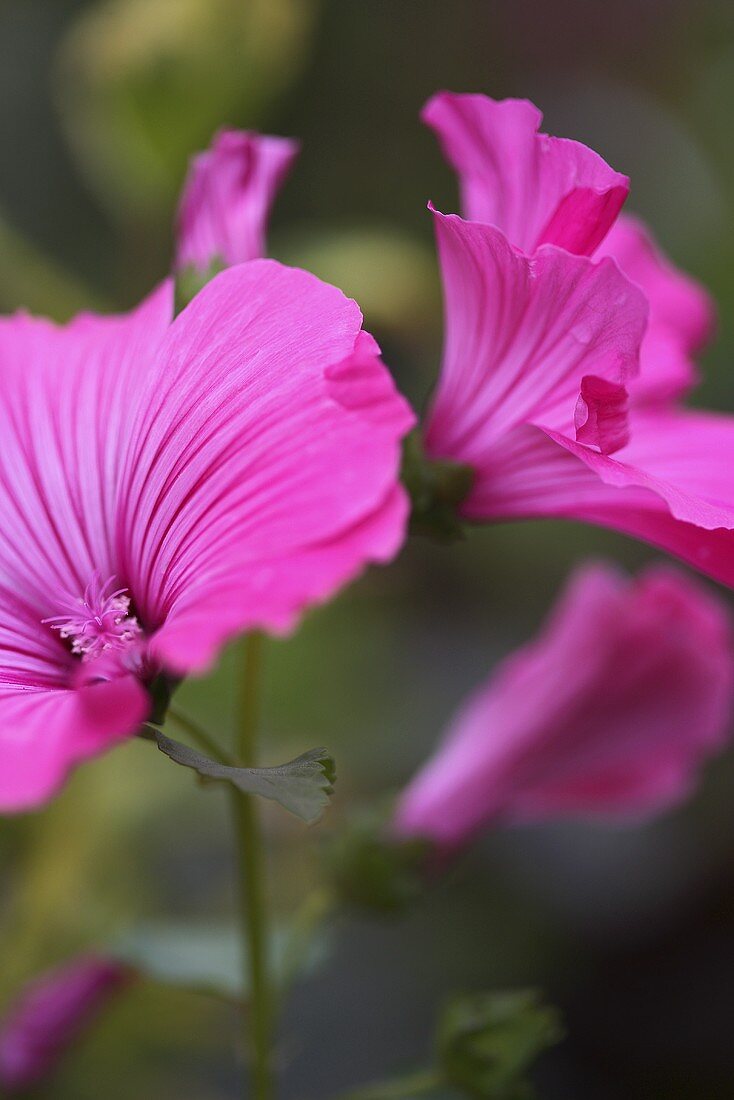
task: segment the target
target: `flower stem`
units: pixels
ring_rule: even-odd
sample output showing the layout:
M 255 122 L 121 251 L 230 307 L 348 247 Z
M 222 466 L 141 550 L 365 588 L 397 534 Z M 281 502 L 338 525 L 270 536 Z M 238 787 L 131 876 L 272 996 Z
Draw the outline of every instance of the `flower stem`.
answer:
M 265 892 L 265 864 L 258 805 L 252 797 L 235 790 L 232 794 L 235 827 L 237 836 L 241 919 L 246 988 L 249 992 L 249 1026 L 246 1038 L 250 1056 L 252 1082 L 250 1095 L 253 1100 L 270 1100 L 274 1095 L 274 1078 L 272 1060 L 273 993 L 271 987 L 268 963 L 268 928 Z M 237 764 L 250 767 L 257 765 L 257 728 L 260 705 L 260 681 L 263 637 L 257 634 L 249 634 L 244 641 L 244 663 L 236 750 Z
M 440 1073 L 432 1068 L 388 1081 L 372 1085 L 343 1094 L 340 1100 L 405 1100 L 434 1091 L 440 1087 L 444 1082 Z

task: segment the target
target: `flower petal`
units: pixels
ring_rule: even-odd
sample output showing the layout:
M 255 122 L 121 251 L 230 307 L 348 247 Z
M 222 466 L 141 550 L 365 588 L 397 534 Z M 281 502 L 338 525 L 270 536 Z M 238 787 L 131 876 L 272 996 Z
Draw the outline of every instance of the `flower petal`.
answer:
M 495 458 L 494 449 L 510 430 L 527 420 L 573 434 L 574 411 L 584 376 L 591 375 L 615 384 L 625 384 L 637 371 L 637 356 L 646 321 L 647 306 L 642 293 L 625 278 L 611 259 L 597 264 L 552 246 L 544 246 L 530 259 L 512 247 L 498 229 L 434 212 L 444 288 L 446 331 L 441 376 L 428 419 L 426 443 L 431 455 L 470 464 L 480 471 Z
M 85 1031 L 113 998 L 121 992 L 133 978 L 132 970 L 115 960 L 93 955 L 82 955 L 43 975 L 28 985 L 14 1003 L 0 1026 L 0 1088 L 9 1093 L 24 1092 L 40 1084 L 53 1073 L 66 1051 Z
M 298 154 L 299 144 L 292 140 L 236 130 L 223 130 L 216 135 L 209 150 L 193 157 L 185 184 L 178 214 L 176 236 L 176 268 L 191 266 L 205 270 L 217 258 L 227 266 L 264 256 L 267 221 L 275 196 Z
M 445 156 L 459 176 L 464 217 L 501 228 L 512 244 L 530 254 L 542 244 L 554 244 L 576 254 L 589 255 L 599 245 L 616 218 L 629 192 L 629 179 L 612 170 L 601 157 L 579 142 L 551 137 L 538 132 L 543 117 L 539 110 L 526 100 L 495 101 L 483 95 L 440 92 L 427 102 L 421 117 L 437 134 Z
M 0 812 L 7 813 L 29 810 L 39 806 L 57 792 L 75 765 L 104 751 L 134 733 L 149 714 L 150 704 L 147 694 L 135 676 L 125 675 L 116 679 L 74 688 L 45 689 L 0 684 L 0 705 L 3 717 L 0 732 Z
M 123 576 L 129 577 L 137 612 L 149 629 L 163 628 L 153 646 L 181 671 L 209 660 L 213 647 L 236 631 L 255 626 L 282 631 L 308 603 L 320 600 L 370 562 L 396 552 L 405 531 L 405 511 L 398 483 L 401 438 L 413 424 L 413 415 L 394 387 L 371 339 L 361 332 L 361 312 L 342 293 L 307 274 L 266 260 L 231 268 L 210 282 L 173 324 L 147 384 L 139 394 L 122 519 L 125 546 Z M 188 631 L 190 659 L 180 638 Z
M 637 218 L 622 214 L 594 257 L 612 256 L 627 276 L 644 291 L 650 305 L 649 326 L 641 348 L 641 371 L 631 390 L 636 399 L 669 398 L 680 395 L 690 389 L 698 377 L 692 358 L 712 337 L 715 325 L 715 307 L 706 290 L 692 278 L 676 268 L 660 250 L 647 227 Z
M 632 583 L 607 566 L 588 566 L 575 574 L 541 635 L 503 663 L 460 711 L 441 746 L 400 798 L 394 827 L 399 835 L 424 835 L 449 850 L 467 842 L 482 826 L 501 820 L 538 820 L 569 815 L 634 815 L 654 813 L 688 793 L 701 762 L 725 742 L 734 688 L 734 645 L 725 609 L 702 588 L 669 568 L 651 568 Z

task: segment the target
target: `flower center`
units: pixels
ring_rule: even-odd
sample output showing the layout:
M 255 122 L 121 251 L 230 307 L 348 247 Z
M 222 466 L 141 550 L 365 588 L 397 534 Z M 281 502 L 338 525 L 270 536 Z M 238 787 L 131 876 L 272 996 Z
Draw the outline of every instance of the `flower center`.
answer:
M 95 572 L 82 597 L 68 597 L 62 614 L 42 620 L 60 633 L 60 637 L 70 642 L 72 652 L 86 662 L 97 658 L 110 651 L 123 649 L 141 635 L 141 629 L 135 617 L 129 615 L 130 599 L 125 588 L 115 588 L 116 577 L 111 577 L 103 584 L 99 575 Z

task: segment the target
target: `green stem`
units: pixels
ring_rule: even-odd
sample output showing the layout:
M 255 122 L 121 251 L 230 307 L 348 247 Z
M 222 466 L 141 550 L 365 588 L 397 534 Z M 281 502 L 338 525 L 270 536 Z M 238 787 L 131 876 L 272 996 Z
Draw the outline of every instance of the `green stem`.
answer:
M 342 1096 L 340 1100 L 405 1100 L 431 1092 L 440 1087 L 444 1082 L 442 1077 L 438 1071 L 429 1069 L 381 1083 L 368 1086 L 352 1091 Z
M 259 809 L 255 799 L 234 789 L 232 793 L 234 817 L 239 853 L 239 881 L 245 980 L 249 993 L 249 1029 L 246 1037 L 250 1054 L 252 1081 L 251 1100 L 270 1100 L 274 1095 L 274 1077 L 272 1059 L 273 996 L 268 965 L 268 928 L 265 892 L 265 866 Z M 260 681 L 263 636 L 251 633 L 244 641 L 244 666 L 240 702 L 240 713 L 236 746 L 237 764 L 248 767 L 257 766 L 257 728 L 260 705 Z

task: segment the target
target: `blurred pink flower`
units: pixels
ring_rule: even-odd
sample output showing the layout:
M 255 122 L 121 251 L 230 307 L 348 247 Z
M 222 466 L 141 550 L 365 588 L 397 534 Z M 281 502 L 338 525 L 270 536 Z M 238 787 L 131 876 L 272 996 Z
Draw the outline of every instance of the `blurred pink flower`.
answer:
M 247 630 L 288 631 L 308 605 L 325 600 L 372 562 L 389 561 L 404 540 L 407 505 L 398 477 L 402 439 L 414 416 L 396 390 L 355 303 L 308 273 L 263 260 L 232 267 L 212 280 L 172 323 L 172 288 L 167 282 L 129 316 L 80 316 L 63 328 L 22 315 L 0 321 L 0 357 L 4 379 L 0 408 L 0 810 L 32 808 L 55 792 L 72 765 L 134 733 L 151 710 L 146 687 L 160 669 L 177 676 L 207 670 L 228 638 Z
M 265 252 L 265 236 L 268 216 L 277 192 L 298 154 L 298 143 L 292 140 L 236 130 L 222 130 L 215 136 L 209 149 L 192 158 L 179 207 L 176 232 L 176 268 L 191 266 L 205 271 L 216 259 L 226 266 L 262 257 Z
M 132 980 L 132 970 L 113 960 L 90 955 L 82 956 L 44 975 L 26 987 L 0 1023 L 0 1089 L 5 1093 L 23 1092 L 39 1084 L 52 1074 L 70 1046 L 78 1040 L 107 1006 Z
M 461 181 L 468 220 L 435 214 L 445 297 L 446 333 L 442 372 L 427 419 L 425 442 L 430 456 L 462 462 L 475 469 L 475 483 L 461 510 L 472 521 L 549 516 L 573 518 L 613 528 L 660 546 L 729 585 L 734 585 L 734 418 L 683 409 L 675 400 L 695 379 L 691 357 L 711 333 L 714 315 L 706 293 L 664 259 L 640 223 L 625 218 L 611 229 L 621 185 L 612 171 L 584 147 L 536 134 L 541 115 L 529 103 L 441 93 L 428 103 L 424 117 L 437 132 Z M 571 252 L 594 251 L 590 259 Z M 619 273 L 617 258 L 630 276 Z
M 539 637 L 506 659 L 460 710 L 435 754 L 409 784 L 399 801 L 393 828 L 400 837 L 424 836 L 446 851 L 465 844 L 484 826 L 501 822 L 538 821 L 566 817 L 634 818 L 652 814 L 689 795 L 701 764 L 727 741 L 734 690 L 734 644 L 725 607 L 700 586 L 669 567 L 652 567 L 632 581 L 610 567 L 599 564 L 583 567 L 573 576 Z

